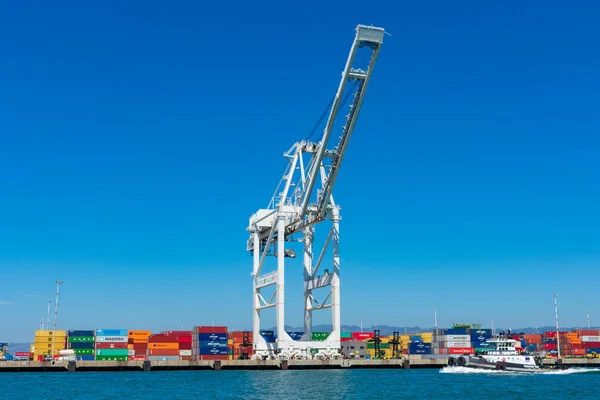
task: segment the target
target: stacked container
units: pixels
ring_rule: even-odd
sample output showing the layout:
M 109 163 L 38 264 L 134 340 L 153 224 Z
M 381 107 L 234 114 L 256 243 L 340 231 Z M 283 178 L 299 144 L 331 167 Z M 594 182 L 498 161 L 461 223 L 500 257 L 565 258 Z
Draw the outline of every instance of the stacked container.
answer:
M 184 335 L 189 336 L 191 342 L 191 332 L 179 331 L 167 331 L 152 335 L 149 337 L 148 348 L 148 360 L 153 361 L 173 361 L 180 360 L 180 342 L 179 337 Z
M 228 360 L 230 357 L 230 352 L 228 342 L 228 331 L 226 326 L 195 326 L 193 330 L 192 343 L 192 360 Z
M 374 332 L 353 332 L 351 335 L 352 340 L 357 341 L 366 341 L 373 338 L 374 336 Z
M 232 359 L 237 360 L 243 355 L 248 357 L 252 356 L 253 352 L 252 344 L 253 342 L 253 334 L 251 331 L 246 333 L 242 331 L 236 331 L 232 332 L 229 332 L 228 337 L 229 338 L 228 343 L 232 355 Z M 244 336 L 247 335 L 248 343 L 244 343 Z
M 312 341 L 325 341 L 328 337 L 331 334 L 327 332 L 312 332 Z
M 124 329 L 101 329 L 96 331 L 95 341 L 96 355 L 96 361 L 128 361 L 128 330 Z
M 597 330 L 580 330 L 579 332 L 581 343 L 582 348 L 585 352 L 585 354 L 600 354 L 600 332 Z
M 151 332 L 146 330 L 128 330 L 128 361 L 142 361 L 147 360 L 147 353 L 149 338 L 151 336 Z
M 492 338 L 491 329 L 470 329 L 469 335 L 470 347 L 472 347 L 474 351 L 479 352 L 487 350 L 490 345 L 486 341 Z
M 52 351 L 52 344 L 54 339 L 54 358 L 57 358 L 60 350 L 64 350 L 66 348 L 67 332 L 63 330 L 51 331 L 53 330 L 36 330 L 34 338 L 34 360 L 43 361 L 45 356 L 49 355 Z
M 276 341 L 276 336 L 274 331 L 272 330 L 262 330 L 261 329 L 260 334 L 264 339 L 267 343 L 275 343 Z
M 95 360 L 95 330 L 69 330 L 67 333 L 67 348 L 73 350 L 77 360 L 84 361 L 91 361 Z
M 341 342 L 352 341 L 352 332 L 341 332 L 340 336 L 340 340 Z

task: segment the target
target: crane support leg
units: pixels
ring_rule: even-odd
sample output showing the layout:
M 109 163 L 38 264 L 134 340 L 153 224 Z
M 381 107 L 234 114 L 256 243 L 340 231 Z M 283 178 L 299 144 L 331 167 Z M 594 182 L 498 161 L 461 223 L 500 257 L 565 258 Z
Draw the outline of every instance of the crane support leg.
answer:
M 311 291 L 309 288 L 309 283 L 313 278 L 313 267 L 312 269 L 313 254 L 314 228 L 308 227 L 303 230 L 304 240 L 304 301 L 305 305 L 304 310 L 304 334 L 302 339 L 309 341 L 312 337 L 312 304 Z
M 340 218 L 339 211 L 339 207 L 335 206 L 332 211 L 333 235 L 333 275 L 331 283 L 331 290 L 332 294 L 331 299 L 332 321 L 332 331 L 329 337 L 330 340 L 339 342 L 341 333 L 340 299 L 340 267 L 339 244 L 339 224 Z

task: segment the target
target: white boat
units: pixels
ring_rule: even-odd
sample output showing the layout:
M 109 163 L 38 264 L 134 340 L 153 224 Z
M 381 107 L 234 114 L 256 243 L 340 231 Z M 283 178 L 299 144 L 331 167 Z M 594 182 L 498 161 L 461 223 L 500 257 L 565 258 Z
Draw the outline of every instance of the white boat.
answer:
M 520 354 L 516 347 L 518 341 L 501 336 L 488 339 L 486 343 L 487 350 L 483 352 L 472 355 L 451 356 L 448 361 L 448 366 L 458 366 L 471 368 L 521 372 L 535 372 L 541 370 L 536 358 L 528 354 Z

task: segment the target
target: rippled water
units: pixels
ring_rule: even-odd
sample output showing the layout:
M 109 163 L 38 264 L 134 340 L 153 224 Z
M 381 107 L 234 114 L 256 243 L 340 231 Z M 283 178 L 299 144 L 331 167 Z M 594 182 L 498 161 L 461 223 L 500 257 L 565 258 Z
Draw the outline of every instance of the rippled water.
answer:
M 296 399 L 379 399 L 383 398 L 412 399 L 505 399 L 549 400 L 555 398 L 590 399 L 599 397 L 600 369 L 579 369 L 531 374 L 524 374 L 489 371 L 481 372 L 458 367 L 439 370 L 334 370 L 287 371 L 180 371 L 158 372 L 88 372 L 66 373 L 0 373 L 0 399 L 109 399 L 113 400 L 130 399 Z

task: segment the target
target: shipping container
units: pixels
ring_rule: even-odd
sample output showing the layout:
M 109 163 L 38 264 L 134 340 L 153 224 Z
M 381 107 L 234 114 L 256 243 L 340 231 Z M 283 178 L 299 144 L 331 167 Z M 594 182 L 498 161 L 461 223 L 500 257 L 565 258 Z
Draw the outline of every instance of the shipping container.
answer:
M 145 330 L 129 330 L 127 334 L 130 338 L 146 338 L 150 336 L 152 334 L 151 331 Z
M 599 347 L 593 348 L 586 348 L 586 354 L 594 354 L 592 353 L 600 354 L 600 345 Z
M 294 340 L 300 340 L 304 334 L 304 332 L 287 332 L 287 333 L 293 341 Z
M 230 356 L 228 355 L 199 355 L 195 358 L 198 360 L 228 360 Z
M 179 344 L 179 349 L 182 350 L 191 350 L 192 348 L 192 342 L 182 342 L 180 343 Z
M 374 333 L 372 332 L 353 332 L 352 335 L 352 339 L 358 341 L 365 341 L 374 337 Z
M 448 350 L 447 348 L 448 354 L 456 355 L 459 354 L 474 354 L 474 349 L 472 348 L 449 348 Z
M 148 358 L 144 355 L 140 356 L 136 355 L 134 356 L 128 356 L 128 360 L 131 361 L 146 361 L 147 359 Z
M 179 348 L 179 343 L 164 343 L 160 342 L 162 343 L 148 343 L 148 349 L 174 349 L 178 350 Z
M 449 341 L 445 343 L 445 347 L 448 348 L 468 348 L 473 347 L 470 341 L 457 341 L 451 342 L 453 341 Z
M 133 347 L 135 350 L 142 349 L 147 349 L 147 343 L 135 343 L 134 342 Z
M 352 332 L 347 332 L 343 331 L 342 333 L 341 331 L 340 338 L 344 339 L 348 339 L 352 338 Z
M 585 348 L 600 348 L 600 342 L 582 342 L 582 347 Z
M 128 350 L 126 349 L 100 349 L 96 350 L 96 356 L 128 356 Z
M 86 349 L 74 349 L 74 353 L 77 355 L 93 355 L 95 354 L 95 350 L 93 348 L 90 348 Z
M 68 348 L 71 349 L 94 349 L 95 347 L 95 343 L 93 342 L 72 342 L 68 344 Z
M 68 342 L 93 342 L 95 341 L 95 337 L 93 336 L 68 336 Z
M 66 338 L 67 334 L 67 330 L 56 330 L 55 334 L 53 330 L 36 330 L 35 333 L 34 337 L 54 337 L 52 336 Z
M 447 335 L 465 335 L 469 334 L 469 330 L 466 328 L 449 328 L 444 330 L 444 334 Z
M 592 330 L 591 329 L 589 330 L 576 330 L 578 337 L 585 336 L 600 336 L 600 330 L 596 329 Z
M 220 348 L 225 348 L 229 347 L 226 341 L 210 341 L 208 342 L 198 342 L 198 346 L 196 347 L 201 347 Z
M 331 332 L 312 332 L 312 341 L 323 341 L 327 339 L 329 337 L 330 333 Z
M 380 349 L 386 349 L 390 348 L 390 347 L 389 343 L 380 343 Z M 370 349 L 374 349 L 375 347 L 375 343 L 367 343 L 367 348 Z
M 228 337 L 227 333 L 200 333 L 198 334 L 197 335 L 197 340 L 200 341 L 227 341 Z
M 190 350 L 179 350 L 179 355 L 182 356 L 191 356 L 192 354 L 191 348 Z
M 170 336 L 164 335 L 153 335 L 151 336 L 150 336 L 147 342 L 148 343 L 170 343 L 177 342 L 177 337 Z
M 96 360 L 99 361 L 128 361 L 128 357 L 127 355 L 119 356 L 108 356 L 96 355 Z
M 199 347 L 199 354 L 204 355 L 228 355 L 229 353 L 229 348 L 225 347 L 224 348 L 214 347 Z
M 125 343 L 104 342 L 99 342 L 95 343 L 95 348 L 98 349 L 128 349 L 129 344 Z
M 75 358 L 79 361 L 95 361 L 95 356 L 93 355 L 80 355 Z
M 492 335 L 492 330 L 490 329 L 476 328 L 478 329 L 470 329 L 470 335 L 482 335 L 491 337 Z
M 71 337 L 74 336 L 91 336 L 91 337 L 95 336 L 95 331 L 93 330 L 71 330 L 67 331 L 67 336 Z
M 600 336 L 591 336 L 587 335 L 585 336 L 581 336 L 580 338 L 582 342 L 600 342 Z
M 178 355 L 176 356 L 149 356 L 148 355 L 147 360 L 152 361 L 179 361 L 179 357 Z
M 193 329 L 193 333 L 197 334 L 198 333 L 227 333 L 227 330 L 228 331 L 226 326 L 195 326 Z
M 125 329 L 99 329 L 101 330 L 96 330 L 96 336 L 126 336 L 127 338 L 129 331 Z
M 443 341 L 448 342 L 466 342 L 471 340 L 471 336 L 469 335 L 447 335 L 443 336 Z
M 179 356 L 179 354 L 180 350 L 176 349 L 149 349 L 147 354 L 150 356 Z
M 96 343 L 104 342 L 123 343 L 128 343 L 128 336 L 96 336 Z
M 557 348 L 557 344 L 553 344 L 545 343 L 547 344 L 543 344 L 545 345 L 543 346 L 545 350 L 556 350 Z

